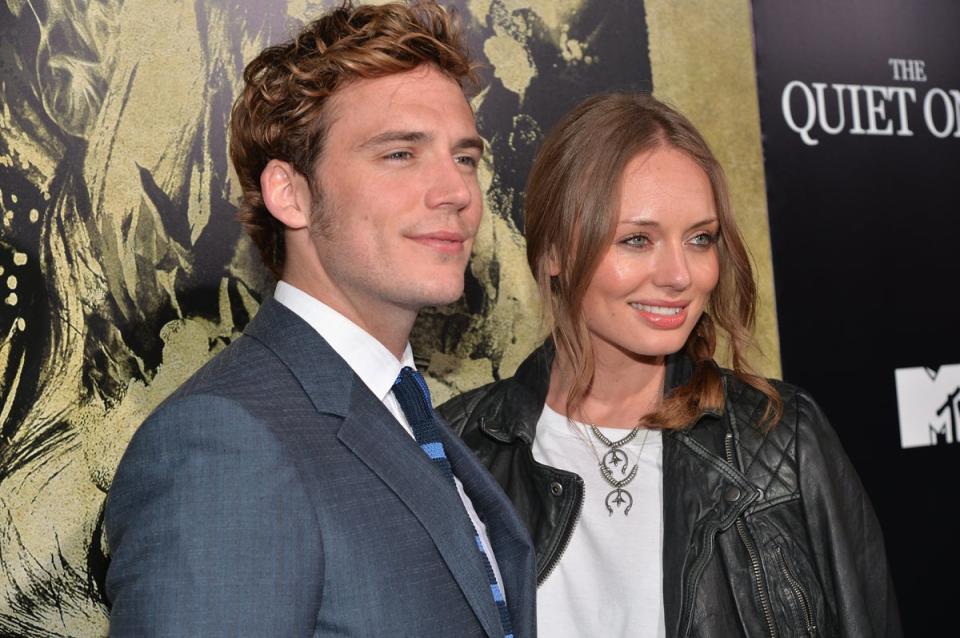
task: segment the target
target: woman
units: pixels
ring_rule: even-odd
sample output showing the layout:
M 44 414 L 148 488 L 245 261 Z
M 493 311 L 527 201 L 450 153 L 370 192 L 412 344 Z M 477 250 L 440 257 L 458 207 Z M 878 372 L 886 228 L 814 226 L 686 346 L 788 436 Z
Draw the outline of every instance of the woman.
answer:
M 834 433 L 812 399 L 797 388 L 750 374 L 744 362 L 755 314 L 756 290 L 747 253 L 734 221 L 721 168 L 696 129 L 685 117 L 649 96 L 616 94 L 590 98 L 569 114 L 545 140 L 528 181 L 525 226 L 529 261 L 552 323 L 552 339 L 523 362 L 515 376 L 454 398 L 439 409 L 499 480 L 530 529 L 537 550 L 539 629 L 542 636 L 898 636 L 899 620 L 877 519 Z M 714 361 L 718 328 L 725 334 L 733 370 L 720 369 Z

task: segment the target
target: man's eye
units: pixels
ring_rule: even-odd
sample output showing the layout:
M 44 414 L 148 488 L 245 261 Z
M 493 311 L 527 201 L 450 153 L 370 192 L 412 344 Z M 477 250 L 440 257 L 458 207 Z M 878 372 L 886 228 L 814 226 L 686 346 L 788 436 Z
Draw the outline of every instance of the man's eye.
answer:
M 412 153 L 409 151 L 397 151 L 389 153 L 385 157 L 385 159 L 392 160 L 406 160 L 412 158 Z
M 473 156 L 469 155 L 464 155 L 460 156 L 456 156 L 455 161 L 459 164 L 473 168 L 477 167 L 479 162 L 477 158 Z

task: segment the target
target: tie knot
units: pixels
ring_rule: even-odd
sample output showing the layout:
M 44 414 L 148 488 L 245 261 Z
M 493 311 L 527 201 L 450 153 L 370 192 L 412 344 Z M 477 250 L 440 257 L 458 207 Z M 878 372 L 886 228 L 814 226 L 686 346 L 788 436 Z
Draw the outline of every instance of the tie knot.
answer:
M 393 387 L 393 392 L 409 424 L 416 441 L 427 455 L 436 462 L 448 479 L 453 483 L 453 473 L 447 460 L 424 379 L 416 370 L 410 367 L 403 367 Z
M 414 384 L 425 401 L 428 406 L 433 405 L 428 387 L 424 378 L 417 370 L 408 366 L 404 366 L 401 370 L 396 380 L 394 385 L 398 386 L 410 384 Z

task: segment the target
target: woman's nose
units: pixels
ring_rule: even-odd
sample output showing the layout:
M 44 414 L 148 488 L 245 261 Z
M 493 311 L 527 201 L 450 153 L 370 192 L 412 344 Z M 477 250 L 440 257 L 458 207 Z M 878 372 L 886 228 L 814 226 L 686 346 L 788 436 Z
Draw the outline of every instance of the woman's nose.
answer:
M 691 283 L 690 271 L 685 252 L 682 245 L 671 244 L 664 244 L 659 252 L 655 267 L 654 278 L 654 283 L 659 286 L 672 288 L 676 290 L 685 290 Z

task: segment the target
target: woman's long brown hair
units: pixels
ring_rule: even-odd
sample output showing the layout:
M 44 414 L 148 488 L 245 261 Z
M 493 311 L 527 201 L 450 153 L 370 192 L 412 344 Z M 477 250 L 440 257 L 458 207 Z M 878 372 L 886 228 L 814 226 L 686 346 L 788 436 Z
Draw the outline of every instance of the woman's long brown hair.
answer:
M 717 345 L 717 327 L 727 334 L 734 374 L 768 398 L 761 424 L 769 428 L 782 414 L 782 398 L 768 381 L 752 372 L 745 359 L 755 321 L 757 290 L 748 254 L 732 213 L 726 181 L 721 167 L 700 133 L 685 116 L 649 95 L 616 93 L 590 97 L 562 119 L 545 140 L 534 163 L 527 185 L 524 228 L 528 260 L 552 323 L 552 337 L 574 380 L 567 397 L 567 413 L 573 413 L 589 392 L 595 373 L 593 350 L 582 312 L 582 301 L 601 260 L 613 241 L 617 218 L 620 186 L 627 162 L 638 155 L 663 145 L 686 152 L 705 172 L 711 185 L 720 227 L 718 243 L 719 279 L 707 307 L 684 346 L 694 365 L 689 381 L 671 392 L 655 412 L 641 418 L 645 426 L 679 430 L 692 424 L 704 410 L 723 408 L 724 396 L 721 374 L 713 359 Z M 560 271 L 552 277 L 551 264 Z

